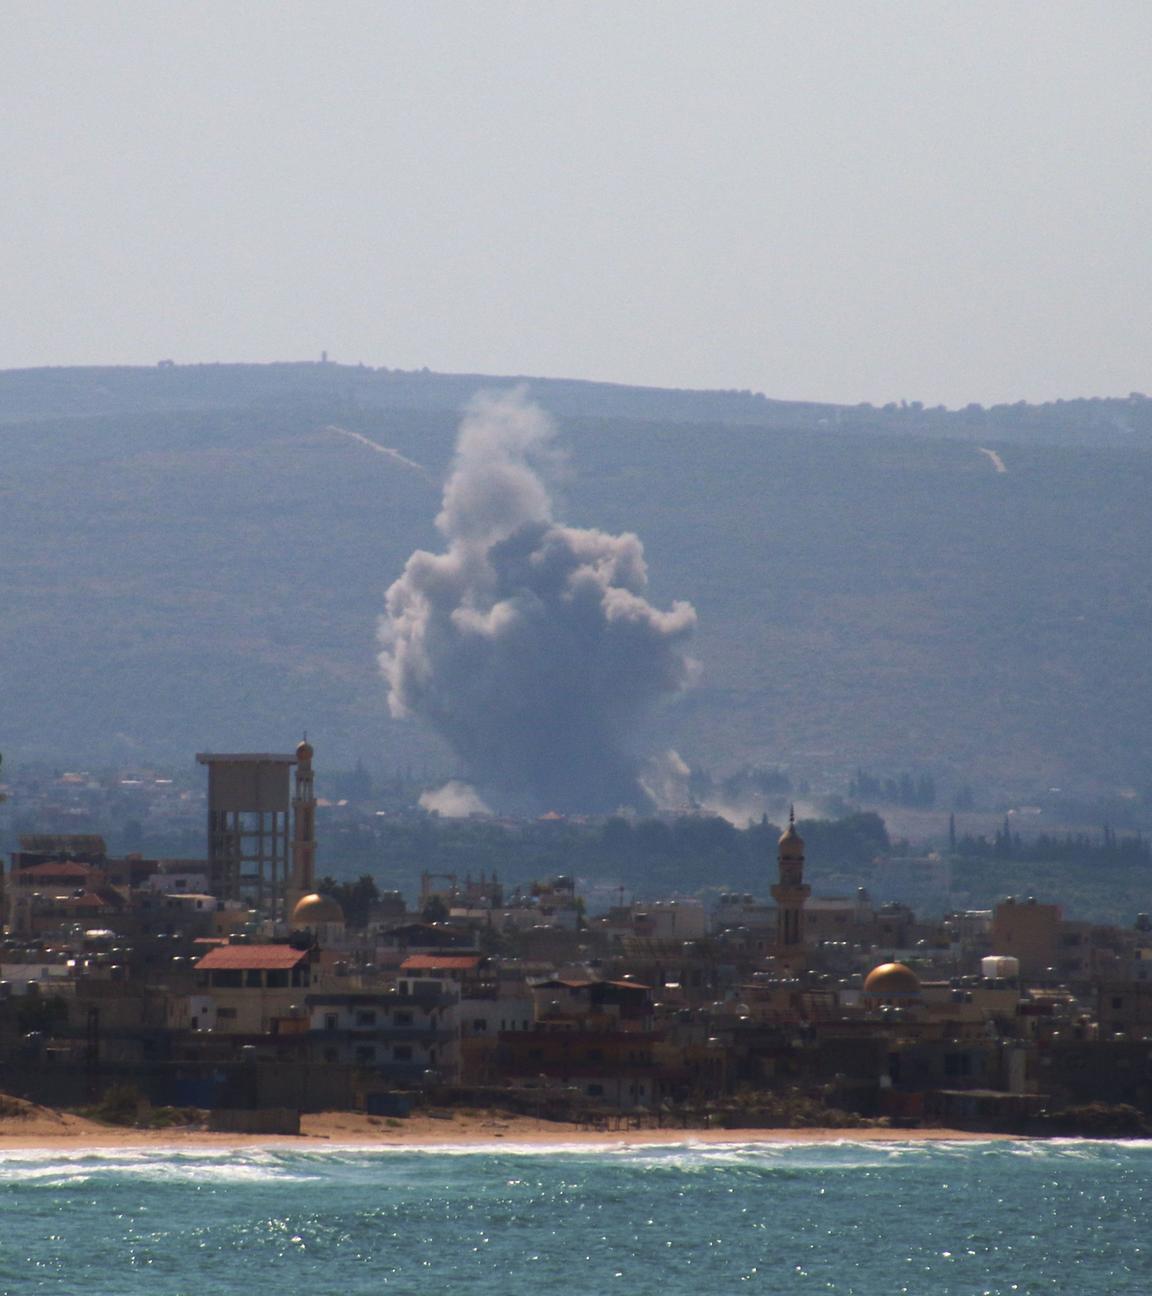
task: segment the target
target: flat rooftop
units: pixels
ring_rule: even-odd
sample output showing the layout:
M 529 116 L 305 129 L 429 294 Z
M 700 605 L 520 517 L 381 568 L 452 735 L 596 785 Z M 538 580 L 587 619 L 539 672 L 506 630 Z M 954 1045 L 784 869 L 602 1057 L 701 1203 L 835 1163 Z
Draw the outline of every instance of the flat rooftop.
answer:
M 196 761 L 201 764 L 208 765 L 214 763 L 228 763 L 237 764 L 248 763 L 255 764 L 266 763 L 294 765 L 298 762 L 295 754 L 259 753 L 197 753 Z

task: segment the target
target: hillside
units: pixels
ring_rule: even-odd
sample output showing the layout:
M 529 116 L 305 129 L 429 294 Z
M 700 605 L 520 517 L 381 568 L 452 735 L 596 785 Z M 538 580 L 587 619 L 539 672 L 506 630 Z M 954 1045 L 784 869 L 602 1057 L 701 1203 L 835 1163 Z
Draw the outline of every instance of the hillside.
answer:
M 784 765 L 830 787 L 855 767 L 932 770 L 944 787 L 1148 786 L 1152 739 L 1152 571 L 1152 402 L 1136 399 L 982 411 L 844 410 L 733 393 L 689 393 L 531 380 L 531 394 L 557 417 L 570 465 L 560 485 L 564 521 L 639 534 L 647 548 L 654 603 L 688 598 L 699 612 L 700 683 L 662 717 L 655 740 L 720 771 L 752 761 Z M 186 761 L 194 750 L 282 747 L 306 727 L 329 763 L 451 765 L 436 743 L 411 724 L 391 721 L 374 665 L 375 629 L 385 590 L 416 546 L 437 547 L 438 490 L 424 474 L 331 428 L 332 424 L 396 450 L 440 480 L 451 454 L 458 409 L 473 391 L 504 379 L 386 373 L 321 364 L 0 373 L 0 505 L 5 526 L 0 568 L 1 749 L 12 759 Z

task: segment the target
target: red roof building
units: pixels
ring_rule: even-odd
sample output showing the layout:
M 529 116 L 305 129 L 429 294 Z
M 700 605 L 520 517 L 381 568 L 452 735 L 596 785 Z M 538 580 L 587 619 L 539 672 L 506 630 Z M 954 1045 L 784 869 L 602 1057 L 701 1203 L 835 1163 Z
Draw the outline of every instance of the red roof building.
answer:
M 217 971 L 228 970 L 251 971 L 289 970 L 309 961 L 309 951 L 282 944 L 242 945 L 220 945 L 211 950 L 196 963 L 197 971 Z
M 455 955 L 411 955 L 401 963 L 400 970 L 406 972 L 421 971 L 466 972 L 478 970 L 482 961 L 482 956 L 476 955 L 465 956 Z
M 17 885 L 28 886 L 35 884 L 58 884 L 78 886 L 86 882 L 96 870 L 90 865 L 72 861 L 54 861 L 41 863 L 13 870 L 10 876 L 12 882 Z
M 286 1016 L 295 993 L 312 985 L 314 953 L 284 944 L 220 945 L 207 953 L 194 964 L 200 987 L 211 991 L 215 1001 L 216 1029 L 226 1032 L 245 1034 L 268 1033 L 275 1019 Z

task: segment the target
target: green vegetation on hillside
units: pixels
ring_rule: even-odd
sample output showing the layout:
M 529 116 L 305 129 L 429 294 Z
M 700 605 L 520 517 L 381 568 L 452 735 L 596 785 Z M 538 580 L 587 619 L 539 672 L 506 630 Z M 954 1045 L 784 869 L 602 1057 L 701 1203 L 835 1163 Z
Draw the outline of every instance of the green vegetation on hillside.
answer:
M 417 816 L 380 821 L 372 845 L 320 884 L 342 902 L 349 917 L 364 914 L 378 890 L 399 890 L 414 902 L 421 872 L 498 876 L 507 891 L 559 875 L 573 876 L 602 899 L 618 886 L 640 899 L 737 891 L 766 899 L 776 876 L 777 825 L 763 820 L 741 830 L 718 818 L 688 816 L 671 820 L 610 820 L 593 824 L 548 821 L 511 826 L 481 819 L 451 820 Z M 1082 834 L 1028 839 L 1001 833 L 991 839 L 962 837 L 951 857 L 952 886 L 949 892 L 894 891 L 876 862 L 907 850 L 903 843 L 891 842 L 882 817 L 865 811 L 833 819 L 801 819 L 797 825 L 806 845 L 806 877 L 818 895 L 847 895 L 864 885 L 877 903 L 908 901 L 924 914 L 937 915 L 955 908 L 989 908 L 1010 895 L 1060 903 L 1069 918 L 1130 924 L 1139 912 L 1152 912 L 1152 850 L 1145 838 L 1104 832 L 1099 839 Z M 338 858 L 340 837 L 331 844 Z
M 508 889 L 560 875 L 574 875 L 589 884 L 622 885 L 639 897 L 652 898 L 675 892 L 690 894 L 708 888 L 765 894 L 776 876 L 776 844 L 782 828 L 765 820 L 741 830 L 721 818 L 688 816 L 671 820 L 614 818 L 591 824 L 568 821 L 541 821 L 512 826 L 481 819 L 451 820 L 415 816 L 382 821 L 376 832 L 376 863 L 365 870 L 363 853 L 345 876 L 368 871 L 381 888 L 411 892 L 421 872 L 498 875 Z M 882 819 L 866 812 L 836 820 L 801 820 L 797 826 L 806 839 L 815 879 L 844 871 L 866 871 L 874 857 L 890 846 Z
M 948 412 L 902 406 L 875 411 L 762 400 L 747 393 L 665 393 L 592 384 L 535 382 L 529 388 L 558 415 L 569 467 L 560 487 L 564 520 L 641 535 L 657 605 L 687 598 L 699 611 L 699 682 L 641 739 L 725 775 L 747 764 L 781 768 L 821 789 L 845 788 L 855 768 L 925 771 L 945 805 L 970 784 L 983 802 L 1051 786 L 1099 791 L 1145 784 L 1152 761 L 1152 508 L 1152 403 L 1139 398 Z M 306 365 L 44 371 L 0 374 L 1 490 L 7 535 L 0 561 L 6 698 L 0 742 L 28 760 L 176 763 L 196 751 L 278 747 L 307 727 L 329 766 L 419 764 L 453 774 L 451 756 L 418 727 L 391 719 L 375 663 L 376 626 L 386 589 L 416 547 L 437 547 L 438 490 L 421 474 L 326 429 L 334 423 L 397 450 L 440 478 L 451 455 L 458 407 L 487 380 Z M 977 447 L 991 442 L 1003 453 L 1004 474 Z

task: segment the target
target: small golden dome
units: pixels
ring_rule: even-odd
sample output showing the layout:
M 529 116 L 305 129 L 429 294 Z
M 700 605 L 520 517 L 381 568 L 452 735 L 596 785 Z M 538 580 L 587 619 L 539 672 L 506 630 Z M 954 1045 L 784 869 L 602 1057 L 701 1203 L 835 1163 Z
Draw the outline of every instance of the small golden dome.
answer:
M 779 854 L 783 856 L 790 856 L 794 858 L 802 858 L 804 851 L 804 842 L 797 832 L 795 826 L 794 808 L 790 806 L 788 826 L 778 840 Z
M 920 980 L 911 969 L 899 962 L 889 962 L 876 967 L 866 977 L 863 988 L 866 994 L 884 997 L 891 995 L 915 995 L 920 993 Z
M 804 843 L 795 828 L 791 823 L 781 836 L 778 843 L 780 848 L 789 850 L 802 852 L 804 847 Z
M 804 842 L 796 830 L 794 816 L 790 813 L 788 826 L 779 838 L 778 845 L 778 853 L 783 857 L 802 858 L 804 853 Z
M 344 924 L 345 916 L 341 906 L 335 899 L 316 893 L 303 896 L 298 902 L 292 913 L 292 925 L 306 928 L 320 924 Z

